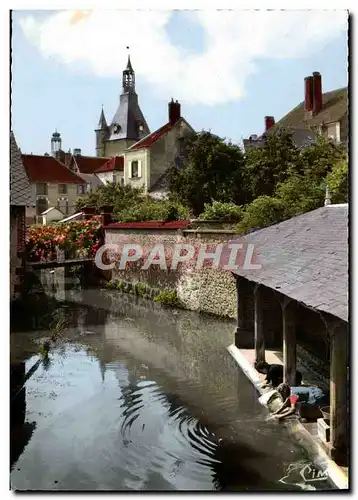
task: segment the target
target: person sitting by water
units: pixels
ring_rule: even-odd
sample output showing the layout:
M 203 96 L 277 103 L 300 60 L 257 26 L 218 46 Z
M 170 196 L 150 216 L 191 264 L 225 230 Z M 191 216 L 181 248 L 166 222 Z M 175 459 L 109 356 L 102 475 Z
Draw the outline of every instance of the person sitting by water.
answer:
M 323 389 L 317 386 L 308 386 L 290 387 L 287 383 L 282 383 L 277 388 L 277 392 L 281 395 L 283 402 L 282 406 L 272 414 L 278 419 L 281 419 L 289 415 L 295 414 L 297 410 L 301 418 L 308 420 L 315 420 L 318 418 L 322 417 L 320 408 L 330 405 L 330 399 L 328 390 Z
M 262 388 L 268 387 L 271 384 L 272 387 L 276 387 L 283 382 L 283 365 L 277 364 L 269 364 L 263 360 L 259 362 L 255 362 L 255 367 L 258 372 L 266 375 L 266 378 Z M 300 386 L 302 382 L 302 374 L 298 371 L 296 371 L 296 375 L 295 386 Z

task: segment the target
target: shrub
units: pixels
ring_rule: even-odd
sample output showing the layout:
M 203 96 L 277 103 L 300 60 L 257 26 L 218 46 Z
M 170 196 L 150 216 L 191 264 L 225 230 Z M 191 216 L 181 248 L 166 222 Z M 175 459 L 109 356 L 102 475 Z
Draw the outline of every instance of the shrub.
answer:
M 231 203 L 222 203 L 217 201 L 213 201 L 212 204 L 204 204 L 204 211 L 200 214 L 199 219 L 204 220 L 210 220 L 233 221 L 239 221 L 242 219 L 244 212 L 242 206 Z
M 137 202 L 133 205 L 127 207 L 116 214 L 116 218 L 120 221 L 126 222 L 139 221 L 162 220 L 177 220 L 189 218 L 189 211 L 186 207 L 175 202 L 164 200 L 165 201 L 154 200 L 150 198 L 146 198 Z
M 154 298 L 154 301 L 162 304 L 163 305 L 180 308 L 183 307 L 181 302 L 179 299 L 175 290 L 165 290 L 161 292 Z
M 285 208 L 281 200 L 268 196 L 261 196 L 249 204 L 246 208 L 242 219 L 237 226 L 237 230 L 240 234 L 244 234 L 259 228 L 263 228 L 284 220 Z
M 146 285 L 140 282 L 137 282 L 135 285 L 135 291 L 136 295 L 141 296 L 139 297 L 143 297 L 145 296 L 147 292 L 147 288 Z

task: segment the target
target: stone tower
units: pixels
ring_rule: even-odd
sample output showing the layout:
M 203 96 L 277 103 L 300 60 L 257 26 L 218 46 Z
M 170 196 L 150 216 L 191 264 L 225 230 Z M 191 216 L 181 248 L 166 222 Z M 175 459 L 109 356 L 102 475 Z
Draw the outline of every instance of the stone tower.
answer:
M 103 106 L 101 112 L 101 113 L 98 125 L 96 131 L 95 129 L 96 137 L 96 156 L 99 157 L 105 156 L 105 141 L 108 137 L 109 130 L 104 113 Z
M 56 153 L 57 153 L 62 150 L 62 141 L 60 133 L 57 132 L 57 129 L 53 134 L 51 140 L 51 155 L 55 157 L 56 157 Z
M 102 111 L 98 127 L 96 130 L 96 148 L 97 156 L 114 156 L 122 153 L 130 146 L 150 133 L 150 131 L 139 105 L 138 100 L 138 96 L 135 90 L 135 75 L 129 55 L 127 65 L 123 72 L 122 83 L 122 92 L 120 96 L 118 108 L 109 126 L 107 124 L 105 119 L 103 109 Z

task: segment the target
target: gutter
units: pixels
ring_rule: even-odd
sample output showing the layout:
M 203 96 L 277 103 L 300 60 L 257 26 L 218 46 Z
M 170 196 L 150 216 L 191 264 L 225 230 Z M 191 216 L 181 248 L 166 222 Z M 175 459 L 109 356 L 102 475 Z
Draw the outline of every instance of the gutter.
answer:
M 330 479 L 338 489 L 349 489 L 348 478 L 342 469 L 332 460 L 328 456 L 326 452 L 305 428 L 298 418 L 286 420 L 284 423 L 290 432 L 306 450 L 314 456 L 318 467 L 325 471 Z M 255 388 L 261 395 L 265 392 L 261 386 L 261 380 L 258 373 L 248 360 L 244 356 L 239 349 L 233 344 L 226 348 L 236 362 L 240 367 L 247 377 L 253 384 Z

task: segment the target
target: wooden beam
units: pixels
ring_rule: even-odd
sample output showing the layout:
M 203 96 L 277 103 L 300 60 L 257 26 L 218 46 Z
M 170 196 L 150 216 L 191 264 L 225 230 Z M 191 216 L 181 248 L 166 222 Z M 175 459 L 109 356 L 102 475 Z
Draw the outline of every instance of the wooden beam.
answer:
M 265 348 L 264 329 L 263 306 L 262 294 L 263 288 L 259 285 L 255 285 L 254 290 L 254 324 L 255 352 L 256 362 L 265 361 Z
M 347 375 L 348 357 L 348 330 L 347 325 L 342 325 L 331 330 L 331 354 L 330 377 L 330 451 L 332 459 L 336 461 L 339 465 L 347 465 L 348 433 L 348 379 Z
M 288 383 L 291 387 L 296 385 L 296 348 L 297 344 L 296 339 L 296 316 L 297 306 L 295 301 L 284 298 L 283 302 L 281 302 L 282 309 L 283 329 L 283 351 L 284 373 L 284 382 Z

